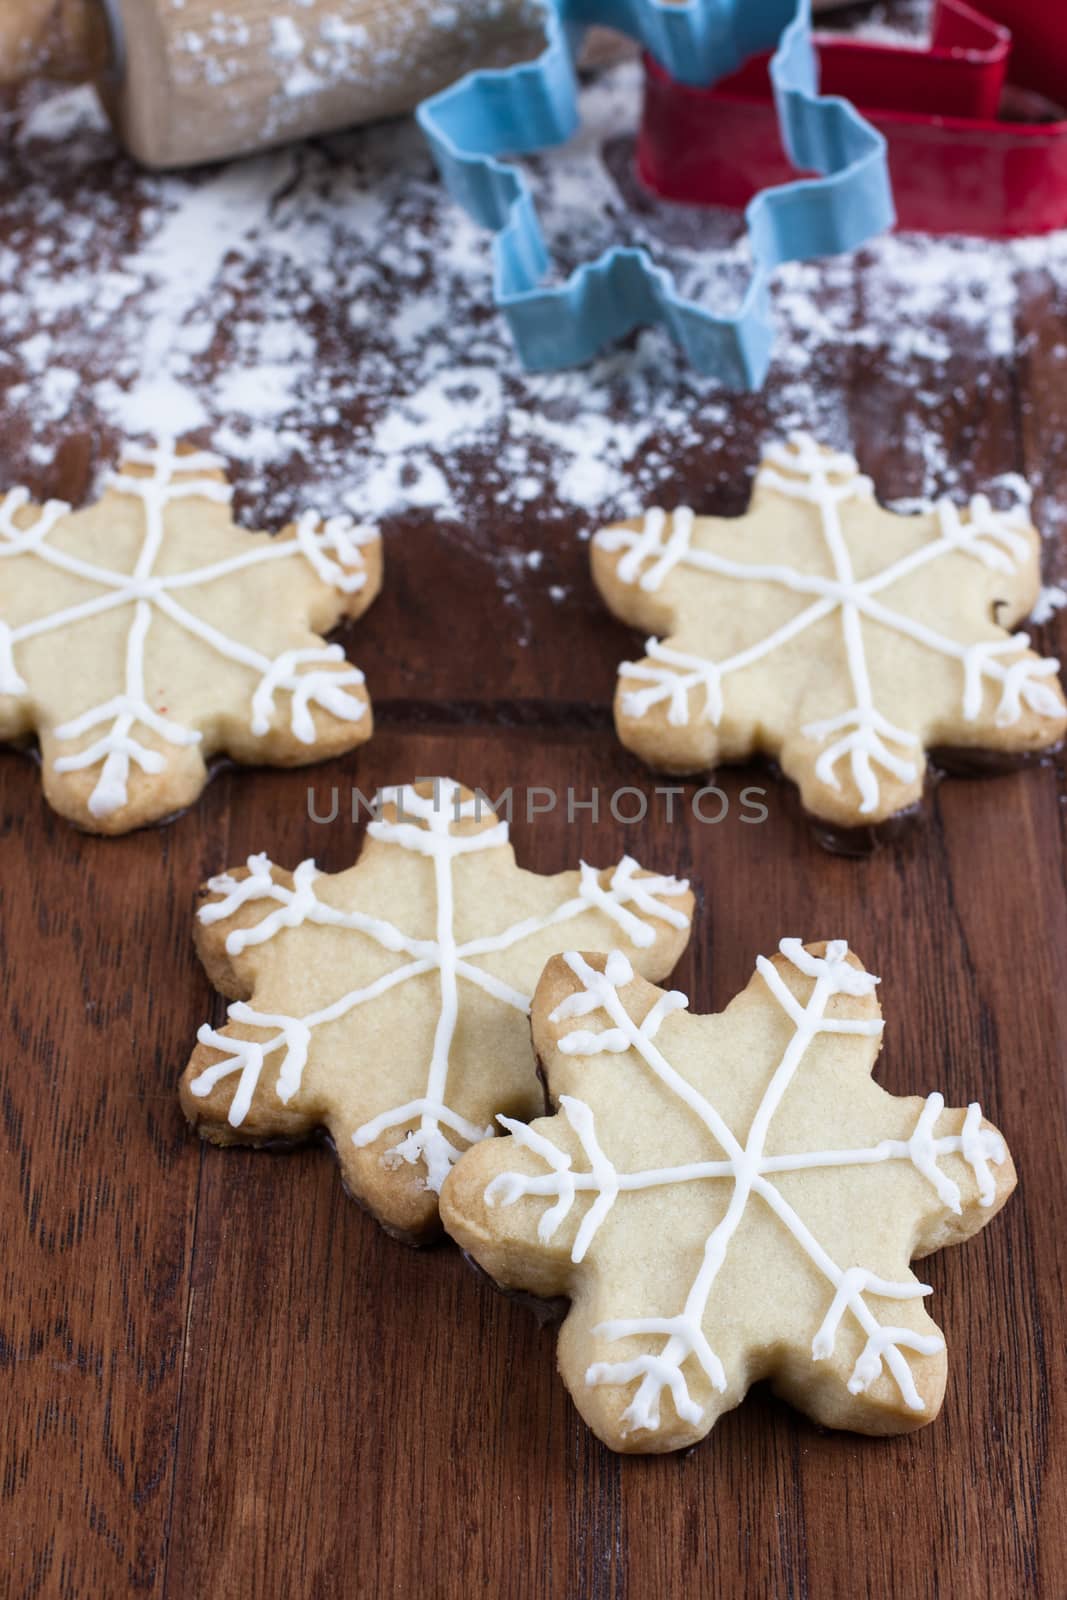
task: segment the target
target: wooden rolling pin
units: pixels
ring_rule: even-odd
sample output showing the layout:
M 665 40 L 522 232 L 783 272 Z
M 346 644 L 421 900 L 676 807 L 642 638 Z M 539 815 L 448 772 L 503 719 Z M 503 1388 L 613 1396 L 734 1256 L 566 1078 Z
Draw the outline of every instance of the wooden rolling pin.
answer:
M 314 0 L 105 0 L 0 0 L 0 87 L 39 77 L 94 82 L 126 148 L 147 167 L 164 168 L 214 161 L 405 112 L 473 67 L 503 65 L 536 54 L 542 35 L 530 0 Z M 815 0 L 816 9 L 828 9 L 842 0 Z
M 118 133 L 128 150 L 148 167 L 163 168 L 212 161 L 404 112 L 472 67 L 503 64 L 533 54 L 537 47 L 536 8 L 521 0 L 290 0 L 0 0 L 0 86 L 40 77 L 95 82 Z

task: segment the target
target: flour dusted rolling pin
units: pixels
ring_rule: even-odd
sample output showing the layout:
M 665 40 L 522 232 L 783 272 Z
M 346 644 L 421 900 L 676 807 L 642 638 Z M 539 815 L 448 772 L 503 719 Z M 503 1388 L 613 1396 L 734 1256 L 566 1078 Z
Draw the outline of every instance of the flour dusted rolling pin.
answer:
M 534 53 L 537 43 L 536 9 L 523 0 L 317 0 L 127 0 L 0 0 L 0 86 L 42 76 L 73 81 L 95 80 L 120 137 L 132 154 L 148 166 L 164 168 L 220 159 L 404 112 L 472 67 L 500 64 Z

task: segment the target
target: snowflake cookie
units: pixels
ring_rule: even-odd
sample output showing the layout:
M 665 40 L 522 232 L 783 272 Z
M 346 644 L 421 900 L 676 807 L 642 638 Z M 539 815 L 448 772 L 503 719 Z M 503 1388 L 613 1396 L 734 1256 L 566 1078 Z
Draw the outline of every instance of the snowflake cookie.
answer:
M 517 868 L 507 830 L 482 797 L 445 778 L 383 791 L 359 862 L 338 876 L 321 876 L 310 859 L 290 873 L 255 855 L 240 870 L 211 879 L 196 924 L 198 948 L 211 979 L 234 1003 L 225 1028 L 204 1027 L 181 1084 L 182 1108 L 202 1134 L 218 1144 L 295 1141 L 324 1129 L 336 1149 L 345 1186 L 391 1231 L 414 1242 L 438 1230 L 438 1190 L 461 1149 L 492 1134 L 495 1112 L 528 1119 L 545 1108 L 529 1035 L 529 1000 L 546 960 L 578 940 L 604 952 L 620 943 L 640 971 L 659 978 L 671 971 L 687 942 L 693 903 L 686 882 L 646 873 L 630 856 L 603 872 L 587 866 L 549 878 Z
M 922 515 L 903 517 L 881 508 L 855 461 L 799 435 L 766 451 L 745 518 L 695 517 L 689 509 L 650 511 L 642 520 L 602 529 L 593 540 L 593 578 L 610 609 L 626 622 L 652 632 L 643 660 L 621 664 L 614 716 L 621 741 L 656 769 L 685 774 L 759 754 L 774 757 L 797 784 L 807 812 L 841 830 L 885 823 L 921 800 L 928 748 L 948 755 L 980 751 L 1013 758 L 1055 747 L 1067 726 L 1067 706 L 1057 678 L 1058 663 L 1031 652 L 1027 634 L 1008 631 L 1032 609 L 1040 590 L 1040 538 L 1020 509 L 998 513 L 979 495 L 964 511 L 944 499 Z
M 971 1236 L 995 1214 L 1015 1186 L 1014 1170 L 1003 1140 L 976 1106 L 948 1111 L 940 1094 L 908 1099 L 889 1095 L 870 1078 L 883 1030 L 875 983 L 843 942 L 806 946 L 787 938 L 723 1014 L 688 1016 L 686 998 L 637 978 L 627 957 L 568 954 L 550 961 L 533 997 L 533 1034 L 557 1114 L 526 1127 L 501 1118 L 512 1135 L 469 1150 L 443 1186 L 440 1209 L 447 1230 L 501 1286 L 573 1301 L 559 1340 L 559 1369 L 582 1415 L 605 1444 L 622 1451 L 665 1451 L 693 1445 L 761 1378 L 822 1424 L 881 1434 L 917 1428 L 937 1415 L 946 1382 L 945 1342 L 923 1308 L 930 1289 L 911 1275 L 909 1260 Z
M 170 815 L 198 798 L 206 780 L 206 757 L 224 750 L 240 762 L 300 765 L 351 749 L 371 735 L 372 719 L 362 673 L 319 635 L 365 610 L 381 587 L 381 545 L 377 534 L 340 517 L 325 522 L 310 512 L 276 539 L 235 526 L 221 460 L 208 452 L 126 446 L 120 469 L 107 475 L 100 500 L 78 513 L 59 501 L 35 507 L 23 488 L 0 495 L 0 740 L 39 737 L 45 794 L 54 809 L 85 828 L 114 835 Z

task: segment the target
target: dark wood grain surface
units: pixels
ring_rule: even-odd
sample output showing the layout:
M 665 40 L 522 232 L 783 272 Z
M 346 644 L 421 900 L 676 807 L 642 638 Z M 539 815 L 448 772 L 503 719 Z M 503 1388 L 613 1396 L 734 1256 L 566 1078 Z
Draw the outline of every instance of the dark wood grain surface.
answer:
M 859 864 L 822 854 L 788 794 L 753 768 L 723 778 L 733 814 L 713 828 L 653 811 L 644 827 L 516 816 L 513 833 L 522 863 L 547 872 L 635 847 L 648 864 L 690 875 L 702 891 L 697 934 L 675 978 L 699 1011 L 723 1007 L 782 934 L 847 938 L 881 977 L 889 1027 L 878 1075 L 896 1093 L 940 1087 L 956 1105 L 976 1095 L 1011 1141 L 1022 1181 L 1005 1214 L 973 1243 L 924 1266 L 951 1355 L 944 1413 L 929 1430 L 883 1442 L 822 1431 L 760 1389 L 687 1458 L 618 1459 L 582 1426 L 554 1372 L 554 1333 L 476 1278 L 449 1246 L 415 1254 L 392 1242 L 342 1194 L 329 1153 L 317 1147 L 282 1155 L 202 1148 L 185 1129 L 174 1090 L 199 1022 L 223 1013 L 193 955 L 189 919 L 198 882 L 256 848 L 289 865 L 310 854 L 332 871 L 354 858 L 361 832 L 344 818 L 349 789 L 445 771 L 494 793 L 508 784 L 612 788 L 650 781 L 615 743 L 608 711 L 616 662 L 634 641 L 601 612 L 591 588 L 579 517 L 562 511 L 535 529 L 545 560 L 519 631 L 501 608 L 491 548 L 501 531 L 491 506 L 459 543 L 425 515 L 389 525 L 386 592 L 351 640 L 374 693 L 379 732 L 358 756 L 301 774 L 220 772 L 195 810 L 168 827 L 109 842 L 78 835 L 45 810 L 33 760 L 11 752 L 0 758 L 0 967 L 5 1023 L 0 1061 L 0 1590 L 5 1596 L 420 1597 L 820 1597 L 1061 1597 L 1067 1593 L 1067 1281 L 1067 914 L 1063 762 L 988 782 L 947 781 L 932 793 L 924 823 L 895 848 Z M 1019 354 L 991 371 L 957 352 L 931 426 L 968 485 L 1016 469 L 1039 484 L 1038 517 L 1067 497 L 1066 305 L 1037 280 L 1019 322 Z M 859 451 L 887 497 L 917 488 L 905 393 L 895 393 L 873 349 L 859 349 L 828 376 Z M 710 510 L 740 510 L 774 395 L 738 402 L 732 436 L 677 464 L 677 492 Z M 109 437 L 75 429 L 52 463 L 32 459 L 17 428 L 0 437 L 2 471 L 55 495 L 81 496 Z M 738 821 L 737 796 L 746 783 L 767 783 L 770 818 L 758 827 Z M 343 815 L 329 826 L 310 820 L 308 793 L 324 812 L 337 785 Z M 569 589 L 563 606 L 540 597 L 549 581 Z

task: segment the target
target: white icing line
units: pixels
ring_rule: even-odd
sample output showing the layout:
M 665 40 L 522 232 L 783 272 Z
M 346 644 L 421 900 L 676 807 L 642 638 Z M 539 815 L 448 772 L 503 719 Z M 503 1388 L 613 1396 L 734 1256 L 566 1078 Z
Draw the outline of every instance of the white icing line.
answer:
M 635 1191 L 725 1179 L 734 1183 L 726 1214 L 706 1240 L 701 1266 L 679 1314 L 611 1320 L 593 1330 L 609 1341 L 660 1334 L 666 1341 L 661 1351 L 617 1363 L 594 1362 L 585 1374 L 588 1384 L 639 1385 L 624 1415 L 628 1431 L 659 1428 L 661 1393 L 670 1391 L 679 1417 L 697 1424 L 704 1410 L 691 1399 L 682 1368 L 694 1356 L 716 1390 L 727 1388 L 727 1375 L 703 1333 L 703 1320 L 717 1275 L 752 1194 L 760 1196 L 835 1290 L 830 1307 L 812 1342 L 813 1361 L 831 1356 L 838 1326 L 848 1310 L 868 1337 L 848 1384 L 851 1393 L 862 1393 L 880 1374 L 884 1362 L 909 1409 L 924 1409 L 903 1350 L 932 1355 L 943 1348 L 941 1337 L 880 1325 L 863 1296 L 912 1300 L 931 1292 L 916 1280 L 895 1285 L 859 1267 L 839 1268 L 768 1177 L 793 1172 L 907 1162 L 929 1182 L 946 1210 L 960 1213 L 960 1189 L 937 1165 L 946 1155 L 959 1155 L 972 1168 L 982 1207 L 994 1203 L 996 1188 L 990 1166 L 1007 1158 L 1003 1142 L 992 1129 L 983 1129 L 980 1107 L 970 1105 L 960 1134 L 937 1137 L 934 1130 L 945 1105 L 940 1093 L 928 1096 L 909 1140 L 887 1139 L 872 1147 L 766 1155 L 764 1147 L 774 1116 L 813 1039 L 831 1033 L 878 1037 L 881 1020 L 826 1018 L 825 1009 L 833 996 L 871 994 L 878 980 L 849 964 L 844 941 L 831 942 L 824 958 L 814 957 L 796 940 L 782 940 L 780 951 L 798 971 L 815 980 L 812 994 L 802 1006 L 772 963 L 760 957 L 756 967 L 795 1030 L 767 1086 L 743 1146 L 707 1099 L 687 1082 L 652 1042 L 666 1014 L 686 1006 L 685 996 L 665 993 L 639 1027 L 629 1015 L 618 991 L 634 978 L 629 961 L 614 952 L 601 974 L 573 952 L 564 958 L 581 984 L 550 1016 L 557 1023 L 598 1013 L 610 1024 L 598 1032 L 575 1028 L 558 1038 L 560 1052 L 574 1056 L 636 1051 L 648 1069 L 698 1117 L 724 1156 L 713 1160 L 621 1173 L 597 1143 L 593 1110 L 582 1101 L 561 1096 L 561 1111 L 579 1139 L 590 1170 L 576 1173 L 570 1158 L 536 1129 L 499 1118 L 518 1144 L 546 1161 L 544 1174 L 499 1173 L 484 1190 L 486 1205 L 510 1205 L 525 1197 L 555 1200 L 538 1224 L 540 1242 L 549 1245 L 580 1193 L 597 1197 L 581 1223 L 570 1257 L 579 1265 L 620 1195 Z
M 307 560 L 320 579 L 346 595 L 361 589 L 368 579 L 361 549 L 378 535 L 342 516 L 322 524 L 316 513 L 306 513 L 298 522 L 294 539 L 262 542 L 261 547 L 203 567 L 161 577 L 151 572 L 164 540 L 166 507 L 173 502 L 196 497 L 229 505 L 232 488 L 202 474 L 223 468 L 222 459 L 204 450 L 180 456 L 170 441 L 151 448 L 128 444 L 123 461 L 151 468 L 150 477 L 113 472 L 104 480 L 106 489 L 142 502 L 146 530 L 133 572 L 114 572 L 47 544 L 48 536 L 72 508 L 62 502 L 48 502 L 30 529 L 16 528 L 14 516 L 29 503 L 28 491 L 18 487 L 0 499 L 0 556 L 32 556 L 59 570 L 104 587 L 105 593 L 13 628 L 0 622 L 0 693 L 24 695 L 30 691 L 16 669 L 15 650 L 19 644 L 128 604 L 134 608 L 127 639 L 124 691 L 55 729 L 56 739 L 69 741 L 110 720 L 108 732 L 85 750 L 54 760 L 58 773 L 102 766 L 88 803 L 91 814 L 103 819 L 126 806 L 131 765 L 156 775 L 166 769 L 165 753 L 145 747 L 132 733 L 141 724 L 172 746 L 200 743 L 200 733 L 162 718 L 148 703 L 144 681 L 144 654 L 154 608 L 227 659 L 261 675 L 251 701 L 250 728 L 256 738 L 268 735 L 275 716 L 275 697 L 280 690 L 291 695 L 289 726 L 296 739 L 310 745 L 316 736 L 311 704 L 351 723 L 366 715 L 366 703 L 346 691 L 363 685 L 363 674 L 348 662 L 339 646 L 283 653 L 274 661 L 193 614 L 172 597 L 174 591 L 211 583 L 261 563 L 298 556 Z
M 862 619 L 876 622 L 936 653 L 958 661 L 963 669 L 962 715 L 971 722 L 980 715 L 987 680 L 1001 684 L 1003 692 L 995 715 L 998 727 L 1016 723 L 1026 707 L 1043 718 L 1062 716 L 1060 698 L 1039 680 L 1058 674 L 1059 662 L 1028 658 L 1005 665 L 997 657 L 1029 648 L 1027 635 L 965 646 L 874 599 L 878 593 L 946 554 L 962 551 L 994 570 L 1013 573 L 1029 553 L 1026 517 L 1019 507 L 998 513 L 984 495 L 971 499 L 966 522 L 952 503 L 944 499 L 935 506 L 941 536 L 861 582 L 856 580 L 841 520 L 841 506 L 873 498 L 873 487 L 849 455 L 826 455 L 809 436 L 800 434 L 768 448 L 756 485 L 816 506 L 834 569 L 833 577 L 804 573 L 786 564 L 745 564 L 691 547 L 693 516 L 687 509 L 675 512 L 669 537 L 665 513 L 650 511 L 639 534 L 620 527 L 604 529 L 595 537 L 600 549 L 624 552 L 616 567 L 617 578 L 654 593 L 678 566 L 742 581 L 774 584 L 800 595 L 818 595 L 817 601 L 755 644 L 719 663 L 649 640 L 646 661 L 619 665 L 623 713 L 638 718 L 666 702 L 668 722 L 678 727 L 691 721 L 690 694 L 704 691 L 703 718 L 718 726 L 723 714 L 723 679 L 766 657 L 834 612 L 840 613 L 854 702 L 847 710 L 804 727 L 804 736 L 821 743 L 836 733 L 841 736 L 818 755 L 816 777 L 829 788 L 840 789 L 837 765 L 847 759 L 865 816 L 876 810 L 881 796 L 876 766 L 909 785 L 919 777 L 918 763 L 897 751 L 919 749 L 916 731 L 894 726 L 877 708 L 866 657 Z M 631 681 L 648 687 L 627 689 Z
M 313 1031 L 410 979 L 435 972 L 439 991 L 438 1015 L 423 1095 L 416 1101 L 382 1111 L 354 1132 L 353 1142 L 359 1149 L 417 1116 L 418 1124 L 383 1158 L 389 1163 L 423 1164 L 428 1188 L 438 1190 L 461 1152 L 441 1131 L 442 1123 L 469 1143 L 492 1134 L 492 1127 L 479 1127 L 445 1103 L 450 1057 L 461 1008 L 460 979 L 500 1002 L 527 1015 L 531 998 L 472 963 L 480 956 L 502 952 L 543 931 L 594 913 L 603 917 L 605 929 L 621 930 L 636 947 L 648 948 L 655 940 L 654 922 L 685 929 L 689 918 L 665 899 L 685 894 L 689 884 L 669 876 L 637 877 L 641 869 L 632 857 L 623 857 L 603 889 L 595 870 L 582 864 L 579 890 L 546 915 L 524 918 L 495 935 L 456 942 L 452 862 L 460 856 L 507 846 L 508 823 L 499 822 L 473 833 L 454 833 L 455 822 L 478 816 L 477 801 L 459 802 L 459 784 L 435 779 L 432 796 L 419 795 L 411 784 L 381 792 L 381 802 L 396 806 L 398 817 L 370 822 L 367 833 L 379 843 L 429 858 L 434 873 L 435 927 L 433 939 L 411 937 L 386 920 L 329 906 L 317 897 L 315 862 L 307 860 L 294 869 L 292 889 L 274 881 L 272 863 L 262 854 L 249 857 L 245 879 L 226 873 L 209 880 L 209 889 L 221 898 L 200 908 L 199 921 L 208 926 L 228 921 L 246 905 L 266 903 L 274 907 L 254 925 L 231 929 L 224 944 L 233 957 L 307 923 L 329 926 L 367 937 L 386 951 L 414 959 L 320 1011 L 300 1018 L 257 1018 L 245 1008 L 230 1007 L 229 1018 L 282 1029 L 272 1039 L 246 1042 L 205 1027 L 198 1037 L 227 1056 L 190 1081 L 191 1092 L 204 1097 L 227 1075 L 242 1074 L 228 1117 L 238 1127 L 248 1114 L 266 1056 L 284 1047 L 287 1053 L 278 1084 L 279 1097 L 287 1101 L 299 1086 L 308 1050 L 294 1057 L 291 1030 Z

